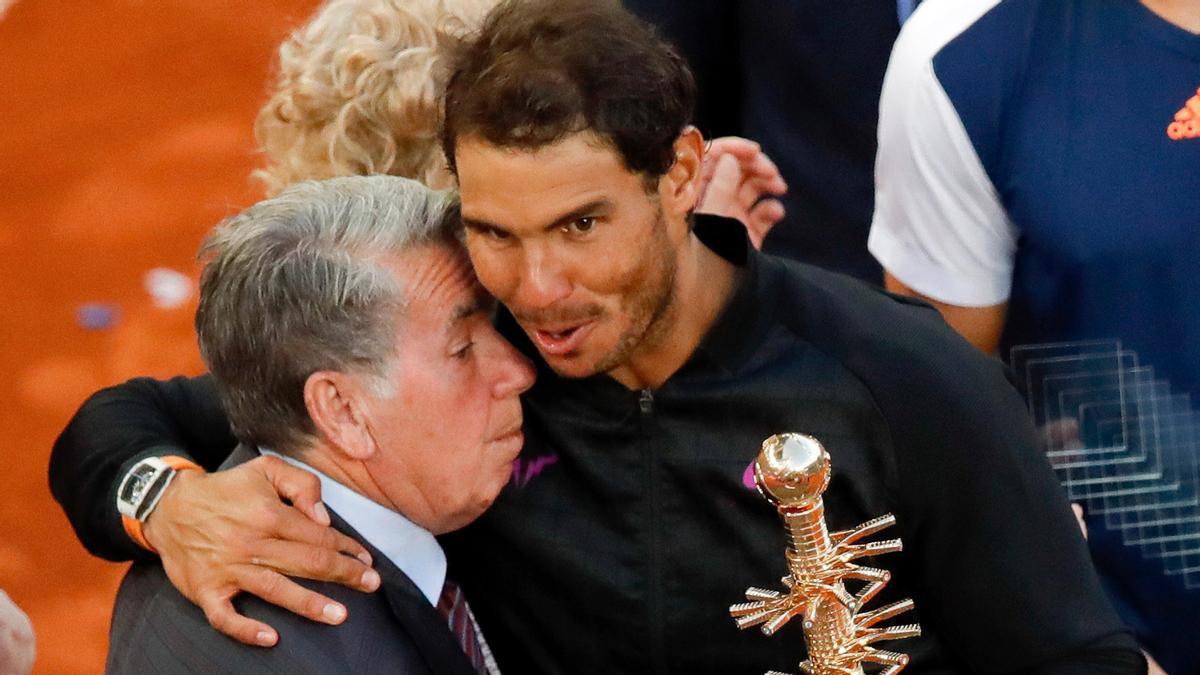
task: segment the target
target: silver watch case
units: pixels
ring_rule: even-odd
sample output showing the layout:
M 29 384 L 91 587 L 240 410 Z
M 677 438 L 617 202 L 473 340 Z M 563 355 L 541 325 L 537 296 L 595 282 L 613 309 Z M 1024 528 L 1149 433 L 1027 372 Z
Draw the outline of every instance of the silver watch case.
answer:
M 122 515 L 144 522 L 157 505 L 169 483 L 173 480 L 177 471 L 159 457 L 149 457 L 136 463 L 122 480 L 117 490 L 117 508 Z

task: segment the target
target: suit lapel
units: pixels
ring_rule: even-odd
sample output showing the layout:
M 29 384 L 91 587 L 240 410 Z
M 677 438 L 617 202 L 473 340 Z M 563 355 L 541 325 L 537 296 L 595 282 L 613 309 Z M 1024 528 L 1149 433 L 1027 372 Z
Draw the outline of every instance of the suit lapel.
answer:
M 410 637 L 434 673 L 452 675 L 477 675 L 447 623 L 416 585 L 382 553 L 330 509 L 333 528 L 361 542 L 371 554 L 375 570 L 380 574 L 382 583 L 379 592 L 383 594 L 391 609 L 394 616 Z
M 394 616 L 414 643 L 432 672 L 442 675 L 478 675 L 446 622 L 413 582 L 382 553 L 330 508 L 332 527 L 363 544 L 371 554 L 376 571 L 380 574 L 382 583 L 379 592 L 383 594 Z M 222 465 L 222 469 L 240 465 L 261 455 L 255 448 L 240 444 Z

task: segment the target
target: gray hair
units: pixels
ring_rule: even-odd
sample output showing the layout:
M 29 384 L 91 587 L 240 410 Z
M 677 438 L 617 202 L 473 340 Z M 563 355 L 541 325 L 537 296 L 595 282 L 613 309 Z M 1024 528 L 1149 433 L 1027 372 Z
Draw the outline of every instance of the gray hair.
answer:
M 215 380 L 238 439 L 289 453 L 308 443 L 316 432 L 305 405 L 303 391 L 308 377 L 321 369 L 369 375 L 378 388 L 387 376 L 394 352 L 397 315 L 405 306 L 404 293 L 378 259 L 416 246 L 440 243 L 457 246 L 458 203 L 450 194 L 436 192 L 412 180 L 388 176 L 337 178 L 296 184 L 275 197 L 253 206 L 220 224 L 201 247 L 200 257 L 208 260 L 201 277 L 200 300 L 195 322 L 202 355 Z

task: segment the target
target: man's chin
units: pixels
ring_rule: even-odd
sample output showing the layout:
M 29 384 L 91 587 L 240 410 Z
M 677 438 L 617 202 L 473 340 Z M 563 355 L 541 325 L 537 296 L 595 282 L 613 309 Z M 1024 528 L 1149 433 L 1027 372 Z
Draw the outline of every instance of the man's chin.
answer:
M 589 377 L 600 372 L 590 362 L 579 358 L 556 356 L 541 355 L 551 369 L 560 377 L 572 379 L 577 379 Z
M 579 353 L 565 354 L 565 356 L 560 356 L 539 351 L 541 357 L 556 375 L 574 380 L 584 377 L 589 377 L 600 374 L 601 370 L 596 367 L 595 359 L 586 358 Z

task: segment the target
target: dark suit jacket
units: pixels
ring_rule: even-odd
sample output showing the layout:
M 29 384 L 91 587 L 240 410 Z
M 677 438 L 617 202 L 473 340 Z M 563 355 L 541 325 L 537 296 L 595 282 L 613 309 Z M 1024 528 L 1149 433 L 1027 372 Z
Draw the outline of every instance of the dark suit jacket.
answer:
M 303 580 L 296 581 L 346 605 L 349 618 L 339 627 L 316 623 L 245 594 L 234 601 L 241 613 L 269 624 L 279 632 L 279 642 L 273 649 L 245 646 L 211 629 L 202 611 L 175 590 L 158 561 L 134 563 L 120 587 L 112 621 L 107 669 L 108 673 L 255 672 L 294 674 L 336 672 L 450 675 L 474 675 L 474 671 L 446 623 L 412 581 L 335 514 L 330 513 L 336 529 L 365 543 L 382 578 L 382 589 L 369 595 L 337 585 Z M 256 453 L 240 447 L 225 465 L 239 464 L 253 458 Z

